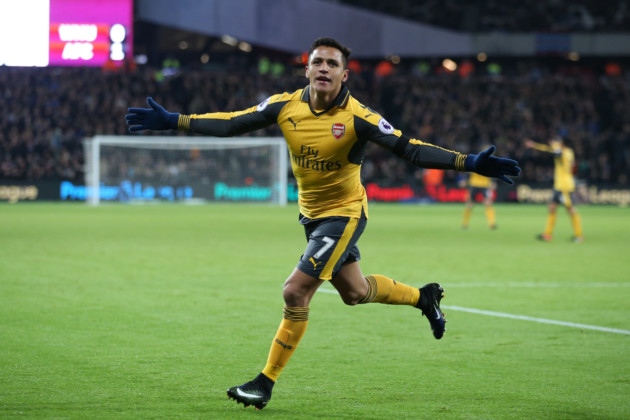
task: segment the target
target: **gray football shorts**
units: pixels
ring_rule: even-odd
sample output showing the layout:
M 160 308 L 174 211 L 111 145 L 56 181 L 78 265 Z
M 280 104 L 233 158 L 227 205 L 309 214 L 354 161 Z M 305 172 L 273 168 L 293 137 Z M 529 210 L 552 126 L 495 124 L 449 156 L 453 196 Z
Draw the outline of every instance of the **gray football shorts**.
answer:
M 317 219 L 310 219 L 300 214 L 299 221 L 304 226 L 307 242 L 306 248 L 297 265 L 298 269 L 311 276 L 323 280 L 332 280 L 344 264 L 361 260 L 357 243 L 367 224 L 367 218 L 362 214 L 361 218 L 341 217 L 337 216 Z

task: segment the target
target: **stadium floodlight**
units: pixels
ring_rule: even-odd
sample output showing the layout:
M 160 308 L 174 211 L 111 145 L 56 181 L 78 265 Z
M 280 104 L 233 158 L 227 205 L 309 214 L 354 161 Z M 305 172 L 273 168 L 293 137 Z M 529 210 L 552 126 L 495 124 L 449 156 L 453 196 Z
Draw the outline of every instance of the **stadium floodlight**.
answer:
M 179 202 L 188 203 L 211 202 L 265 202 L 285 206 L 287 201 L 288 152 L 284 139 L 280 137 L 244 137 L 222 138 L 175 136 L 121 136 L 99 135 L 84 141 L 86 190 L 86 203 L 97 206 L 101 201 L 110 201 L 134 203 L 151 202 Z

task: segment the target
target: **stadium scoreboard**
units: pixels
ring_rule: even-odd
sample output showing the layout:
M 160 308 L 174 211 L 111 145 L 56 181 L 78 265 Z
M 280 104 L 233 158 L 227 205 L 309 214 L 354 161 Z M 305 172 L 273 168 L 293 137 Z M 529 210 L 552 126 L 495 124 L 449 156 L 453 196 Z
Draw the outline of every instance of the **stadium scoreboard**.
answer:
M 0 66 L 38 67 L 53 66 L 101 66 L 108 62 L 120 63 L 133 55 L 133 0 L 0 0 Z

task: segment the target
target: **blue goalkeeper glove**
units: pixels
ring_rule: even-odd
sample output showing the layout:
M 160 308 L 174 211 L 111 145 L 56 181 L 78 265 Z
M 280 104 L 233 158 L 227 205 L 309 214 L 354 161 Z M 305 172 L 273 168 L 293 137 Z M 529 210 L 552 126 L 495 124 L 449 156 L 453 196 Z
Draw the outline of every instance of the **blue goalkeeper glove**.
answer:
M 464 169 L 469 172 L 474 172 L 484 176 L 497 178 L 502 181 L 508 184 L 514 184 L 514 181 L 507 176 L 517 176 L 520 174 L 521 170 L 516 160 L 500 157 L 492 156 L 496 149 L 495 145 L 490 147 L 476 155 L 474 154 L 469 154 L 464 163 Z
M 166 111 L 164 107 L 155 102 L 152 97 L 147 97 L 147 103 L 151 108 L 129 108 L 125 118 L 130 132 L 135 132 L 145 130 L 154 130 L 159 131 L 173 129 L 171 130 L 176 130 L 178 125 L 179 113 L 173 113 Z

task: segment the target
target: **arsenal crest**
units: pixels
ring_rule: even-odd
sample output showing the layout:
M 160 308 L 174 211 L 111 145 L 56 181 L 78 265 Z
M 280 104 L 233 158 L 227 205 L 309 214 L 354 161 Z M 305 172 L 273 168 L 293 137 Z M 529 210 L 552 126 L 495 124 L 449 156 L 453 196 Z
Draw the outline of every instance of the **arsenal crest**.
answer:
M 335 138 L 337 140 L 341 138 L 345 133 L 345 125 L 340 123 L 334 123 L 332 127 L 332 133 Z

